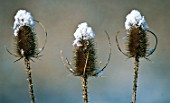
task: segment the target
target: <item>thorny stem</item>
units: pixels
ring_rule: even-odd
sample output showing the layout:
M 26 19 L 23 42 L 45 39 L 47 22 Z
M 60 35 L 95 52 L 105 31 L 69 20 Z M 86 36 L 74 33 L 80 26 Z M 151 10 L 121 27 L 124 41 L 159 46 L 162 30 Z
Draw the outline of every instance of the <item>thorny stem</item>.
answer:
M 25 60 L 24 58 L 26 67 L 27 78 L 29 90 L 30 95 L 31 103 L 35 103 L 35 99 L 33 90 L 33 86 L 31 74 L 30 62 L 29 59 L 25 58 Z
M 136 102 L 136 98 L 137 86 L 138 73 L 139 65 L 139 57 L 137 56 L 136 55 L 135 60 L 134 65 L 135 63 L 134 72 L 134 81 L 133 88 L 132 99 L 132 103 L 135 103 Z
M 87 84 L 87 75 L 83 75 L 85 76 L 82 76 L 82 81 L 83 95 L 84 103 L 88 103 L 88 97 Z

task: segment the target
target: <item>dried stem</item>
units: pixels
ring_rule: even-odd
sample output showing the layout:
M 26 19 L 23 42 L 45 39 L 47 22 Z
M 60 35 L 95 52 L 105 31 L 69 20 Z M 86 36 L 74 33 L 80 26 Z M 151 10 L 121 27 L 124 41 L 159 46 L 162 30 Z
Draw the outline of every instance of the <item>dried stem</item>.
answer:
M 88 97 L 87 84 L 87 76 L 85 75 L 83 76 L 82 77 L 82 81 L 83 95 L 84 103 L 88 103 Z
M 30 95 L 31 103 L 35 103 L 35 98 L 33 90 L 33 84 L 31 74 L 30 62 L 29 59 L 25 58 L 25 60 L 24 58 L 26 67 L 27 78 L 29 90 Z
M 135 103 L 136 102 L 136 98 L 137 86 L 138 73 L 139 65 L 139 57 L 137 55 L 135 58 L 135 63 L 134 61 L 135 66 L 134 71 L 134 81 L 133 88 L 132 99 L 132 103 Z

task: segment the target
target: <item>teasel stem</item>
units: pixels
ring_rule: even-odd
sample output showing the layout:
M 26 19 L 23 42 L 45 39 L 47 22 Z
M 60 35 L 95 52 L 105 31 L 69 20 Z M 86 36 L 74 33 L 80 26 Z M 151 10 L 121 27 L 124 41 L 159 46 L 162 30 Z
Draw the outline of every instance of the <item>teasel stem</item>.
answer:
M 35 98 L 33 89 L 33 85 L 31 73 L 30 62 L 28 58 L 23 59 L 25 60 L 26 70 L 27 78 L 29 90 L 30 95 L 31 103 L 35 103 Z
M 136 94 L 137 90 L 137 81 L 138 77 L 139 63 L 139 57 L 137 55 L 135 58 L 134 66 L 135 64 L 134 71 L 134 77 L 133 86 L 132 99 L 132 103 L 135 103 L 136 101 L 136 96 L 137 92 Z
M 88 103 L 88 91 L 87 84 L 88 80 L 87 82 L 88 77 L 86 73 L 87 62 L 88 62 L 89 57 L 89 53 L 87 53 L 86 62 L 85 61 L 84 72 L 82 77 L 82 81 L 83 95 L 84 103 Z
M 83 75 L 85 76 L 82 76 L 82 81 L 83 95 L 84 103 L 88 103 L 88 93 L 87 88 L 88 90 L 87 85 L 87 81 L 88 83 L 87 79 L 88 79 L 87 75 Z

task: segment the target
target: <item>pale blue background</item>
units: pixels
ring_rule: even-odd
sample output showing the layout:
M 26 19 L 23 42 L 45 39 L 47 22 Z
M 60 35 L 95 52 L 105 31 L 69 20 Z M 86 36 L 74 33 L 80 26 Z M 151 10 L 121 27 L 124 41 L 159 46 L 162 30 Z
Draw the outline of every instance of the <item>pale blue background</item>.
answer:
M 138 9 L 145 17 L 151 30 L 156 33 L 159 39 L 159 44 L 155 53 L 150 57 L 153 63 L 141 58 L 139 74 L 137 97 L 137 103 L 170 103 L 170 47 L 169 49 L 170 41 L 170 0 L 0 0 L 0 103 L 30 103 L 25 71 L 25 67 L 23 59 L 18 62 L 12 63 L 17 59 L 5 51 L 5 46 L 12 51 L 15 51 L 13 45 L 14 41 L 13 37 L 14 37 L 12 28 L 14 20 L 13 18 L 18 9 L 25 9 L 31 12 L 34 17 L 35 18 L 43 23 L 48 32 L 48 41 L 41 60 L 34 60 L 37 62 L 31 62 L 33 80 L 34 84 L 35 97 L 37 98 L 36 103 L 82 103 L 82 97 L 81 80 L 79 77 L 75 77 L 63 66 L 59 52 L 62 49 L 64 53 L 69 59 L 71 62 L 72 58 L 72 44 L 74 39 L 73 34 L 76 29 L 78 24 L 86 20 L 96 33 L 96 36 L 98 61 L 102 61 L 104 65 L 108 56 L 108 42 L 103 30 L 107 30 L 111 37 L 112 47 L 112 57 L 110 63 L 104 72 L 104 77 L 98 78 L 89 78 L 88 87 L 90 103 L 131 103 L 131 97 L 133 78 L 133 59 L 128 59 L 119 52 L 116 46 L 115 37 L 116 32 L 124 29 L 125 16 L 133 9 Z M 45 36 L 44 35 L 41 29 L 36 29 L 40 43 L 41 47 Z

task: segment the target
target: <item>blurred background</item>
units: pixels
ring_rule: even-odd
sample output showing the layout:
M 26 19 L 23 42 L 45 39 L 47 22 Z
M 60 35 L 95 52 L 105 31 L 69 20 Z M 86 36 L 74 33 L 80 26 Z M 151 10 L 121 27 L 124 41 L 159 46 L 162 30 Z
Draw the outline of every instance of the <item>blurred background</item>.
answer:
M 14 16 L 19 9 L 26 9 L 32 14 L 35 19 L 41 21 L 44 25 L 48 32 L 48 41 L 44 51 L 43 50 L 41 60 L 35 59 L 35 62 L 31 62 L 32 74 L 34 86 L 34 91 L 36 98 L 36 103 L 82 103 L 83 101 L 82 97 L 81 78 L 73 76 L 64 66 L 60 58 L 60 50 L 63 50 L 64 55 L 72 62 L 72 51 L 73 49 L 72 44 L 74 39 L 73 34 L 76 29 L 78 24 L 86 21 L 94 30 L 96 34 L 95 41 L 97 44 L 97 60 L 102 62 L 103 66 L 106 62 L 108 57 L 109 49 L 108 41 L 104 31 L 106 30 L 110 35 L 112 44 L 112 58 L 102 77 L 95 78 L 91 76 L 88 80 L 89 99 L 90 103 L 131 103 L 131 98 L 134 72 L 133 71 L 133 59 L 129 59 L 119 52 L 116 46 L 115 37 L 117 31 L 124 30 L 124 24 L 126 15 L 133 9 L 138 9 L 144 16 L 151 30 L 158 36 L 159 42 L 157 50 L 150 58 L 152 62 L 148 61 L 144 59 L 140 59 L 140 64 L 137 95 L 137 103 L 170 103 L 170 92 L 169 94 L 170 86 L 170 49 L 168 45 L 170 44 L 170 25 L 170 11 L 170 0 L 0 0 L 0 74 L 0 103 L 30 103 L 24 62 L 23 59 L 15 63 L 13 63 L 17 58 L 11 55 L 5 50 L 6 46 L 11 52 L 15 53 L 14 38 L 12 26 L 14 21 Z M 38 24 L 36 26 L 36 31 L 39 42 L 39 47 L 42 47 L 45 37 L 43 31 Z M 151 40 L 149 44 L 153 45 L 155 40 Z

